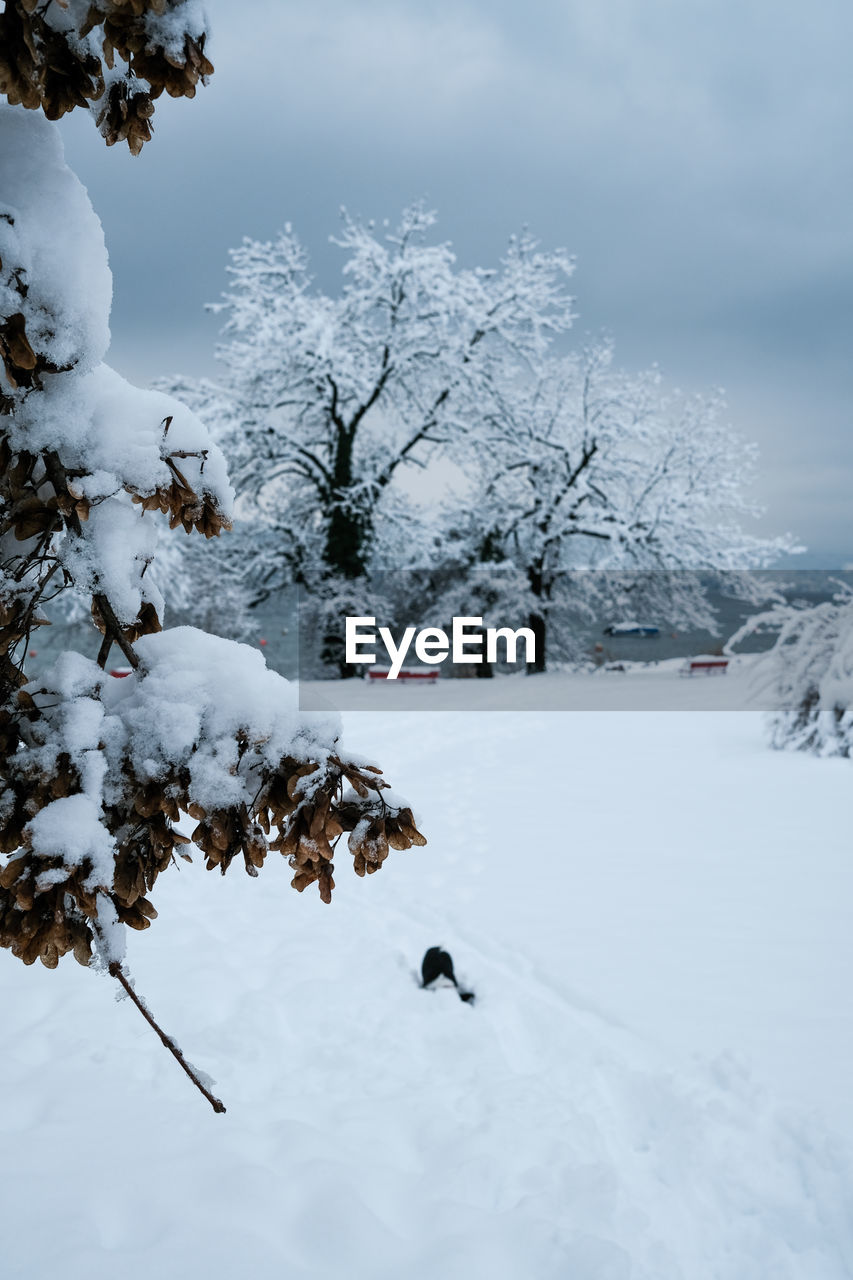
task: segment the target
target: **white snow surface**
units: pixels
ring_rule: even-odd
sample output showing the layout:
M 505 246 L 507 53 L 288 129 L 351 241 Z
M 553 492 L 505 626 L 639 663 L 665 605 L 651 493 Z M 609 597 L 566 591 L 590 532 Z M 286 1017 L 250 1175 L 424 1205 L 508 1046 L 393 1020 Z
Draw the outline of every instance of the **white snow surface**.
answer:
M 763 676 L 762 654 L 745 654 L 729 656 L 726 677 L 688 673 L 688 660 L 680 657 L 654 662 L 625 662 L 590 670 L 568 670 L 529 677 L 523 672 L 488 680 L 440 678 L 434 683 L 351 678 L 345 681 L 303 681 L 300 686 L 300 703 L 307 711 L 334 708 L 340 711 L 590 711 L 705 711 L 776 710 L 779 698 Z
M 106 829 L 101 825 L 99 800 L 86 793 L 80 793 L 54 800 L 37 813 L 27 826 L 34 852 L 49 857 L 61 857 L 66 866 L 80 865 L 88 859 L 92 866 L 91 882 L 93 887 L 111 884 L 114 864 L 115 846 Z M 65 878 L 66 873 L 61 869 L 43 873 L 38 877 L 39 887 L 44 888 Z
M 210 29 L 204 6 L 197 0 L 181 0 L 160 14 L 148 12 L 145 16 L 145 26 L 148 37 L 148 48 L 163 48 L 168 55 L 179 63 L 183 62 L 185 38 L 188 35 L 197 40 Z
M 23 271 L 28 289 L 26 298 L 27 332 L 34 351 L 48 355 L 55 365 L 75 364 L 82 373 L 102 360 L 110 341 L 108 322 L 113 289 L 101 223 L 94 213 L 85 188 L 64 161 L 60 132 L 35 112 L 2 104 L 0 111 L 0 314 L 7 315 L 21 310 L 21 298 L 6 282 L 6 273 L 12 269 Z
M 0 1125 L 13 1156 L 0 1166 L 4 1218 L 3 1277 L 29 1279 L 61 1271 L 66 1280 L 233 1279 L 474 1280 L 838 1280 L 853 1275 L 851 1176 L 853 1025 L 847 981 L 853 954 L 848 915 L 853 867 L 849 846 L 849 763 L 769 751 L 760 714 L 385 712 L 346 716 L 346 737 L 379 761 L 418 808 L 430 845 L 392 855 L 381 874 L 359 881 L 340 862 L 332 907 L 288 889 L 289 870 L 274 856 L 258 880 L 185 867 L 165 873 L 154 892 L 161 918 L 130 942 L 129 960 L 140 994 L 193 1061 L 212 1075 L 229 1113 L 215 1117 L 128 1001 L 113 1002 L 113 984 L 66 961 L 53 973 L 0 954 L 4 1038 Z M 461 983 L 477 993 L 473 1008 L 449 990 L 420 991 L 415 976 L 425 948 L 449 948 Z

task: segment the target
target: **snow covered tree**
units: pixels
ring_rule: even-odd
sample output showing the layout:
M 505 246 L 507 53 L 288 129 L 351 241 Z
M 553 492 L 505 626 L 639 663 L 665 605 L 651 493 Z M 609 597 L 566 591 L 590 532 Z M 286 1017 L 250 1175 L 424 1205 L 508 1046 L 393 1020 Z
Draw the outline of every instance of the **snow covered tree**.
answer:
M 759 512 L 745 495 L 757 452 L 727 425 L 722 395 L 691 396 L 666 391 L 656 369 L 636 376 L 614 369 L 610 343 L 591 345 L 579 355 L 541 361 L 528 372 L 505 368 L 492 382 L 480 429 L 471 435 L 475 485 L 464 509 L 479 559 L 505 560 L 524 573 L 533 604 L 528 621 L 537 638 L 537 670 L 545 668 L 550 623 L 569 609 L 600 612 L 615 607 L 662 610 L 672 624 L 706 626 L 711 622 L 702 570 L 734 572 L 764 566 L 793 544 L 786 538 L 765 539 L 745 533 L 740 521 Z M 506 610 L 518 604 L 517 584 L 509 577 Z M 741 588 L 752 593 L 756 585 L 742 577 Z
M 295 580 L 319 600 L 338 598 L 341 588 L 367 612 L 376 570 L 415 567 L 436 569 L 431 582 L 445 613 L 465 590 L 479 594 L 488 613 L 531 625 L 537 638 L 536 670 L 544 668 L 551 624 L 569 608 L 662 608 L 674 625 L 711 623 L 705 585 L 695 573 L 673 576 L 660 571 L 743 571 L 770 563 L 791 541 L 750 536 L 741 523 L 757 513 L 746 494 L 756 452 L 729 428 L 721 395 L 689 396 L 666 390 L 656 369 L 635 376 L 614 368 L 611 344 L 602 341 L 571 357 L 555 357 L 552 340 L 571 326 L 571 302 L 565 287 L 573 265 L 563 252 L 543 253 L 528 236 L 513 241 L 498 270 L 458 270 L 448 246 L 426 243 L 435 216 L 413 205 L 395 230 L 379 233 L 345 215 L 337 244 L 346 251 L 344 290 L 333 299 L 314 288 L 303 248 L 289 226 L 273 244 L 247 240 L 232 253 L 231 286 L 219 308 L 226 314 L 220 383 L 175 380 L 163 385 L 193 405 L 205 421 L 224 423 L 239 487 L 252 496 L 252 580 L 262 594 Z M 426 537 L 425 520 L 395 479 L 407 465 L 427 466 L 440 454 L 458 464 L 472 484 L 454 512 L 432 512 L 436 528 Z M 441 558 L 458 569 L 449 595 Z
M 840 581 L 834 598 L 816 605 L 780 604 L 749 619 L 729 641 L 726 648 L 733 649 L 748 635 L 761 631 L 778 631 L 774 647 L 762 658 L 756 672 L 756 684 L 768 695 L 775 707 L 771 717 L 772 743 L 778 748 L 806 751 L 820 755 L 849 757 L 853 751 L 853 587 Z
M 231 253 L 230 288 L 219 308 L 227 316 L 218 355 L 225 369 L 218 385 L 174 381 L 168 385 L 209 421 L 225 422 L 239 490 L 253 494 L 265 531 L 257 577 L 269 590 L 279 582 L 300 581 L 315 589 L 326 580 L 360 581 L 377 565 L 377 534 L 396 527 L 394 564 L 409 562 L 412 542 L 407 500 L 392 485 L 402 468 L 426 465 L 439 447 L 451 453 L 461 446 L 503 361 L 522 362 L 543 355 L 549 337 L 569 327 L 572 307 L 564 287 L 573 267 L 564 252 L 543 253 L 527 235 L 513 240 L 498 269 L 461 270 L 448 245 L 426 243 L 436 215 L 416 204 L 405 211 L 397 229 L 380 231 L 343 214 L 342 231 L 334 241 L 346 254 L 343 290 L 331 298 L 314 287 L 305 252 L 289 225 L 272 244 L 248 240 Z
M 193 844 L 205 854 L 207 868 L 225 872 L 236 857 L 254 877 L 272 848 L 289 858 L 297 891 L 315 883 L 327 903 L 333 891 L 333 856 L 345 832 L 357 874 L 376 872 L 391 849 L 425 843 L 404 800 L 390 800 L 380 769 L 344 755 L 336 717 L 302 716 L 293 687 L 266 667 L 258 652 L 187 627 L 161 631 L 162 597 L 149 571 L 165 521 L 180 534 L 211 538 L 228 529 L 233 500 L 223 457 L 199 419 L 175 398 L 133 387 L 106 365 L 111 282 L 101 227 L 82 186 L 65 164 L 57 128 L 17 105 L 0 107 L 0 761 L 0 944 L 25 962 L 55 967 L 64 954 L 108 969 L 132 995 L 123 960 L 126 928 L 146 929 L 157 914 L 149 897 L 160 874 Z M 66 73 L 62 47 L 83 66 L 103 15 L 101 55 L 109 68 L 126 26 L 130 69 L 172 92 L 189 83 L 165 46 L 159 50 L 175 78 L 156 79 L 152 32 L 180 33 L 195 4 L 131 1 L 90 7 L 80 36 L 77 5 L 7 5 L 3 16 L 28 26 L 21 38 L 33 61 L 25 66 L 14 42 L 3 54 L 17 57 L 14 95 L 5 63 L 5 90 L 26 105 L 58 113 L 53 76 Z M 36 682 L 27 682 L 25 663 L 32 629 L 45 621 L 43 607 L 60 592 L 77 592 L 92 609 L 95 660 L 67 652 Z M 114 645 L 132 671 L 126 680 L 109 676 L 106 663 Z M 217 1110 L 223 1111 L 166 1036 L 164 1040 Z M 181 49 L 200 49 L 204 41 L 183 31 Z M 189 837 L 177 829 L 183 815 L 196 822 Z

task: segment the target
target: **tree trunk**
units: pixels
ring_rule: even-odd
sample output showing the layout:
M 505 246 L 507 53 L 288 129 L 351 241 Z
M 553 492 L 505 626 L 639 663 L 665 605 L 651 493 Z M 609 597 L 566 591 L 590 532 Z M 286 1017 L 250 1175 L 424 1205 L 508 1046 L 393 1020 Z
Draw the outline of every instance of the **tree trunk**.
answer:
M 362 514 L 356 515 L 336 504 L 331 511 L 327 528 L 324 561 L 330 576 L 340 577 L 350 581 L 365 576 L 367 557 L 367 546 L 369 530 Z
M 350 580 L 364 576 L 367 567 L 368 549 L 372 527 L 372 512 L 362 503 L 357 511 L 348 502 L 354 487 L 353 453 L 355 433 L 341 423 L 336 432 L 332 470 L 333 481 L 324 552 L 324 560 L 330 575 Z
M 372 527 L 372 512 L 363 508 L 353 512 L 347 501 L 354 485 L 353 464 L 353 447 L 354 437 L 346 428 L 339 428 L 336 440 L 333 471 L 334 491 L 329 512 L 323 556 L 326 578 L 353 582 L 366 576 Z M 350 678 L 357 674 L 355 666 L 345 663 L 345 647 L 343 637 L 343 618 L 340 632 L 328 632 L 323 636 L 321 654 L 324 663 L 337 667 L 340 678 Z
M 532 631 L 535 639 L 535 661 L 527 664 L 527 674 L 543 673 L 546 669 L 546 618 L 541 614 L 533 611 L 528 618 L 528 625 Z
M 364 521 L 339 507 L 334 507 L 330 515 L 324 556 L 325 576 L 329 581 L 340 580 L 355 582 L 365 577 L 367 565 L 367 559 Z M 357 674 L 355 666 L 345 663 L 344 619 L 340 618 L 334 630 L 327 631 L 323 636 L 321 654 L 324 663 L 336 667 L 341 678 L 350 678 Z

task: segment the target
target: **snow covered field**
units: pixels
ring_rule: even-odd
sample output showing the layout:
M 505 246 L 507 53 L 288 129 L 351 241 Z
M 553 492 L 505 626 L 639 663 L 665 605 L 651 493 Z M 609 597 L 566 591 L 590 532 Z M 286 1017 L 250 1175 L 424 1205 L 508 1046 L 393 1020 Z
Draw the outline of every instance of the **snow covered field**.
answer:
M 229 1113 L 215 1117 L 114 985 L 66 960 L 54 974 L 1 954 L 3 1277 L 113 1280 L 351 1278 L 375 1280 L 836 1280 L 853 1275 L 853 1098 L 853 1035 L 849 763 L 769 752 L 758 713 L 396 711 L 367 689 L 377 711 L 345 715 L 346 741 L 383 764 L 395 788 L 414 800 L 429 847 L 394 854 L 379 875 L 360 882 L 339 857 L 335 901 L 325 908 L 311 891 L 297 898 L 279 861 L 253 882 L 235 868 L 225 880 L 193 866 L 169 872 L 158 885 L 159 920 L 131 940 L 130 963 L 142 994 L 191 1059 L 213 1076 Z M 478 1001 L 467 1007 L 449 990 L 422 992 L 414 978 L 425 948 L 445 945 Z
M 737 654 L 730 658 L 726 675 L 685 675 L 686 658 L 672 658 L 657 662 L 627 662 L 598 670 L 556 672 L 529 678 L 523 673 L 489 679 L 439 678 L 434 684 L 354 678 L 344 681 L 302 681 L 299 700 L 305 710 L 370 711 L 498 711 L 719 711 L 771 709 L 774 704 L 771 690 L 755 669 L 761 654 Z

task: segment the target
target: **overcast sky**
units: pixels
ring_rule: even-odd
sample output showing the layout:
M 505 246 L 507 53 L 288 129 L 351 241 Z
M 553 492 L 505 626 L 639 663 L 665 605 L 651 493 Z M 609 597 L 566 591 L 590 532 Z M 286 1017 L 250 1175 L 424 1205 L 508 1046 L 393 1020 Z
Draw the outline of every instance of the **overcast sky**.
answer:
M 193 102 L 158 102 L 155 137 L 138 159 L 105 147 L 82 112 L 63 122 L 68 158 L 87 186 L 105 227 L 115 279 L 112 361 L 139 383 L 164 373 L 212 374 L 217 321 L 202 310 L 224 287 L 227 250 L 245 235 L 267 239 L 290 220 L 309 248 L 320 284 L 337 289 L 340 252 L 328 244 L 341 203 L 366 217 L 393 218 L 410 200 L 424 196 L 440 214 L 439 231 L 466 265 L 492 265 L 510 233 L 527 224 L 546 246 L 566 246 L 576 257 L 576 335 L 608 328 L 622 364 L 636 369 L 656 360 L 679 387 L 725 387 L 734 424 L 762 447 L 763 531 L 792 530 L 810 546 L 807 563 L 830 566 L 853 559 L 853 391 L 850 360 L 853 323 L 853 78 L 850 73 L 853 13 L 849 0 L 813 0 L 809 6 L 770 0 L 527 0 L 274 0 L 208 0 L 216 74 Z

